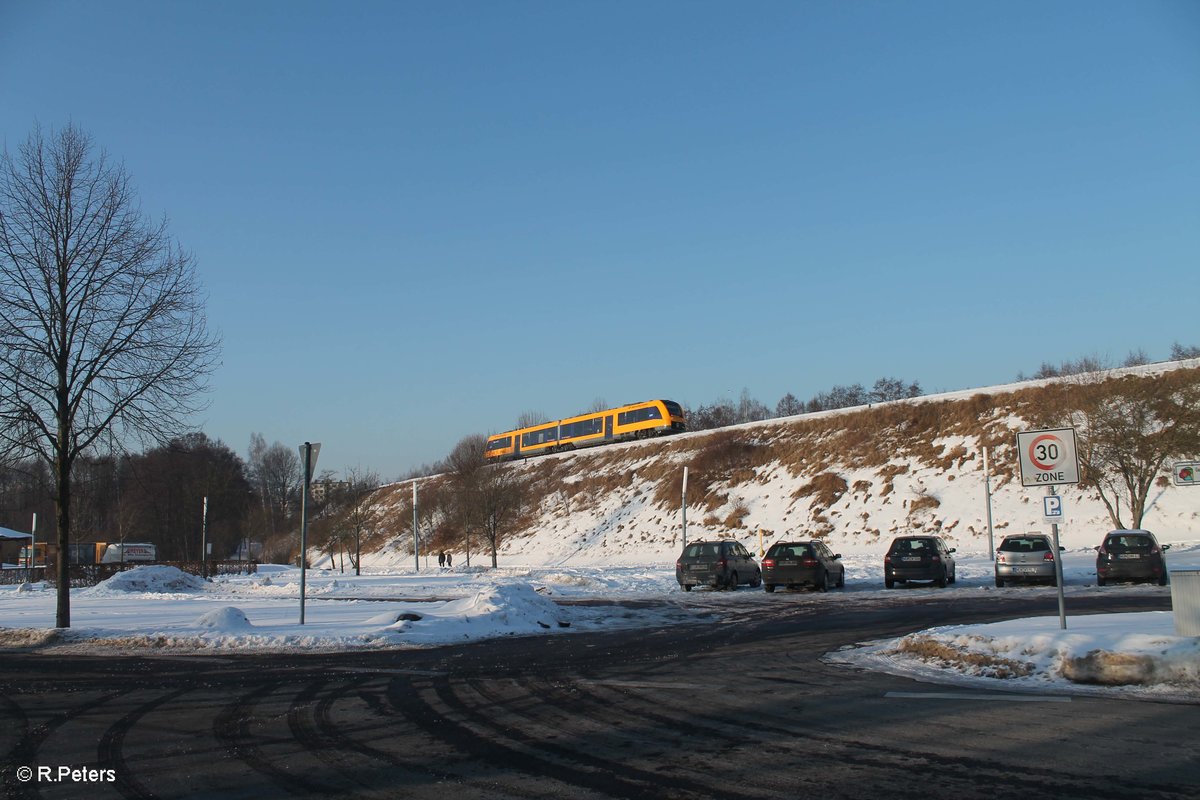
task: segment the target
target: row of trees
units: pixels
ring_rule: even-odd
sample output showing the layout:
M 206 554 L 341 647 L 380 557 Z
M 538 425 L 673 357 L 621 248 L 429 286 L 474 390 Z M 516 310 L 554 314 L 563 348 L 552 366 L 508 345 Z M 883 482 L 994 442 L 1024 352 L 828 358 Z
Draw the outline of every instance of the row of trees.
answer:
M 909 383 L 893 377 L 880 377 L 869 390 L 860 383 L 847 386 L 835 386 L 827 392 L 819 392 L 807 401 L 801 401 L 789 392 L 776 405 L 773 411 L 767 406 L 751 396 L 748 389 L 744 389 L 737 403 L 727 399 L 686 410 L 689 430 L 706 430 L 769 419 L 871 404 L 921 396 L 923 392 L 917 380 Z
M 137 454 L 82 456 L 75 461 L 72 472 L 72 542 L 154 542 L 162 560 L 193 560 L 201 558 L 203 499 L 207 497 L 207 537 L 215 559 L 260 556 L 285 562 L 296 556 L 302 474 L 297 451 L 278 442 L 269 445 L 260 434 L 253 434 L 246 460 L 221 442 L 194 432 Z M 54 475 L 43 461 L 30 459 L 0 467 L 0 525 L 27 531 L 36 512 L 40 521 L 54 519 Z M 379 484 L 374 473 L 351 469 L 346 480 L 335 482 L 327 471 L 318 478 L 331 488 L 313 507 L 313 516 L 337 515 Z M 343 544 L 350 541 L 338 524 L 327 534 Z M 365 514 L 357 514 L 360 538 Z
M 1089 355 L 1074 359 L 1068 359 L 1056 364 L 1045 362 L 1030 377 L 1018 372 L 1017 381 L 1057 378 L 1104 372 L 1113 368 L 1113 364 L 1109 359 L 1096 355 Z M 1177 361 L 1200 358 L 1200 346 L 1185 346 L 1175 341 L 1170 350 L 1169 361 Z M 1154 362 L 1142 348 L 1130 352 L 1118 366 L 1125 368 L 1146 365 Z

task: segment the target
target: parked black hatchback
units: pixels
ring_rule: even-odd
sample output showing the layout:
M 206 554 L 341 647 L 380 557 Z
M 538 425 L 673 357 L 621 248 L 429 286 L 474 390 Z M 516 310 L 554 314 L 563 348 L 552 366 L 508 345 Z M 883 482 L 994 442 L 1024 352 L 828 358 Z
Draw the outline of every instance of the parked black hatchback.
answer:
M 949 548 L 939 536 L 905 536 L 894 539 L 885 557 L 885 587 L 891 590 L 896 582 L 905 583 L 911 580 L 922 581 L 934 581 L 940 588 L 956 582 L 956 564 L 951 554 L 955 552 L 955 548 Z
M 676 570 L 677 581 L 683 590 L 690 591 L 693 586 L 710 586 L 714 588 L 736 589 L 739 584 L 747 584 L 755 588 L 761 584 L 761 572 L 754 558 L 740 543 L 733 541 L 701 541 L 688 544 L 677 561 Z
M 1140 530 L 1118 530 L 1109 532 L 1100 546 L 1096 547 L 1097 553 L 1096 569 L 1098 586 L 1103 586 L 1110 581 L 1154 581 L 1163 586 L 1167 585 L 1168 579 L 1164 553 L 1171 545 L 1160 545 L 1150 531 Z
M 792 589 L 806 584 L 825 592 L 832 587 L 843 587 L 845 569 L 839 560 L 842 555 L 833 553 L 823 542 L 817 541 L 775 543 L 769 548 L 762 561 L 763 584 L 766 592 L 774 592 L 776 587 L 782 585 Z

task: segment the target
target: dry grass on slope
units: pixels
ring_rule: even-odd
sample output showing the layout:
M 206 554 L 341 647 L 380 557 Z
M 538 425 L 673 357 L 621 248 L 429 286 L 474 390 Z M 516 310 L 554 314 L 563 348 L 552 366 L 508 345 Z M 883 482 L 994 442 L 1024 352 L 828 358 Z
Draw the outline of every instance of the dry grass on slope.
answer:
M 848 493 L 885 497 L 895 491 L 896 479 L 924 466 L 951 476 L 979 457 L 979 447 L 989 447 L 996 490 L 1017 475 L 1014 430 L 1056 425 L 1078 381 L 1027 385 L 1010 391 L 980 392 L 964 398 L 920 398 L 855 409 L 786 418 L 676 438 L 655 439 L 638 445 L 583 450 L 569 457 L 545 457 L 503 467 L 519 471 L 524 500 L 520 534 L 536 529 L 543 515 L 568 506 L 573 513 L 592 509 L 615 499 L 627 503 L 644 491 L 646 501 L 664 510 L 677 508 L 682 490 L 682 465 L 689 465 L 689 505 L 726 523 L 739 524 L 745 516 L 732 492 L 751 483 L 768 484 L 781 469 L 804 483 L 793 495 L 798 500 L 811 497 L 814 519 Z M 1150 380 L 1164 391 L 1200 384 L 1200 368 L 1188 367 L 1153 374 L 1090 378 L 1092 391 Z M 397 521 L 396 530 L 404 528 L 403 514 L 412 512 L 403 493 L 390 498 L 387 516 Z M 930 495 L 911 501 L 910 514 L 936 508 L 937 499 Z M 853 489 L 846 484 L 849 472 L 857 472 Z M 864 480 L 864 470 L 875 477 Z

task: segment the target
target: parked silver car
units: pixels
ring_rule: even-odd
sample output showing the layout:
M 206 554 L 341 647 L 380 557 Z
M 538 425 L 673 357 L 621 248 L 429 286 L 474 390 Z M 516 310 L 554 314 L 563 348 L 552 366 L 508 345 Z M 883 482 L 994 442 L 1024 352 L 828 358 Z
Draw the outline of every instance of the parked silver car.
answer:
M 1051 538 L 1044 534 L 1033 532 L 1024 534 L 1012 534 L 1005 536 L 997 549 L 995 561 L 995 587 L 1003 587 L 1008 583 L 1020 582 L 1057 584 L 1056 562 Z

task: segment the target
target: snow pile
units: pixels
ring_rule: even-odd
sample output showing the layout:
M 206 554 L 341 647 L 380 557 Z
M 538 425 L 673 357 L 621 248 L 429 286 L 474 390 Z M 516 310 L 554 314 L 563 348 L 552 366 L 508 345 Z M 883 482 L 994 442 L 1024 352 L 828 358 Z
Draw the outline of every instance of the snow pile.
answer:
M 469 629 L 489 628 L 497 635 L 541 633 L 548 630 L 569 627 L 562 610 L 552 601 L 543 597 L 528 583 L 513 583 L 487 585 L 471 597 L 450 601 L 430 612 L 428 622 L 440 628 L 461 626 L 468 629 L 462 634 L 469 637 Z
M 1200 702 L 1200 638 L 1175 636 L 1173 612 L 1166 611 L 1069 617 L 1064 631 L 1057 616 L 1020 619 L 984 625 L 940 627 L 831 654 L 826 659 L 905 676 L 942 681 L 956 677 L 968 683 L 1004 684 L 1006 688 L 1022 688 L 1031 690 L 1078 689 L 1081 685 Z
M 194 626 L 200 628 L 208 629 L 217 632 L 240 632 L 245 631 L 253 627 L 243 611 L 238 608 L 230 606 L 224 606 L 204 614 L 195 621 Z
M 121 572 L 88 589 L 81 591 L 80 594 L 99 596 L 128 593 L 166 594 L 199 592 L 207 590 L 207 583 L 203 579 L 172 566 L 158 565 L 146 565 Z

